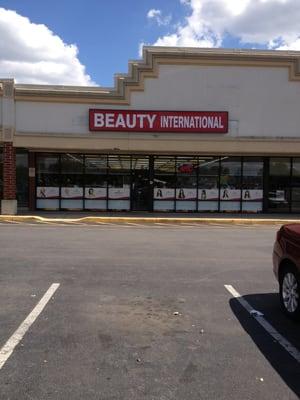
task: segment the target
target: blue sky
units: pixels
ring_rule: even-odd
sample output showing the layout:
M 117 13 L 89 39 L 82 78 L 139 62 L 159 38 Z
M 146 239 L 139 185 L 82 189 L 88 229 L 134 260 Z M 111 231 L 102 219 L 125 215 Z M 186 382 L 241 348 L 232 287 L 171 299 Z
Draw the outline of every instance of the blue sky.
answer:
M 112 86 L 114 73 L 127 71 L 128 60 L 139 58 L 139 50 L 142 44 L 211 47 L 230 47 L 274 49 L 300 49 L 300 33 L 298 29 L 300 17 L 300 0 L 294 0 L 122 0 L 94 0 L 84 1 L 54 0 L 50 1 L 24 0 L 0 1 L 0 33 L 3 39 L 0 45 L 0 78 L 13 77 L 19 82 L 77 84 L 95 84 L 103 86 Z M 37 25 L 44 25 L 43 30 Z
M 139 57 L 139 42 L 143 41 L 151 43 L 155 41 L 158 35 L 167 31 L 168 27 L 159 27 L 154 23 L 147 20 L 147 12 L 154 7 L 166 10 L 172 9 L 179 16 L 182 5 L 174 0 L 152 1 L 125 0 L 113 1 L 102 0 L 92 1 L 75 0 L 77 1 L 61 0 L 41 1 L 33 0 L 10 0 L 8 1 L 0 1 L 0 5 L 5 8 L 15 10 L 21 15 L 29 17 L 32 22 L 45 24 L 48 28 L 63 39 L 67 43 L 75 43 L 79 49 L 79 59 L 86 66 L 87 71 L 98 84 L 106 86 L 112 84 L 114 73 L 127 71 L 128 59 Z

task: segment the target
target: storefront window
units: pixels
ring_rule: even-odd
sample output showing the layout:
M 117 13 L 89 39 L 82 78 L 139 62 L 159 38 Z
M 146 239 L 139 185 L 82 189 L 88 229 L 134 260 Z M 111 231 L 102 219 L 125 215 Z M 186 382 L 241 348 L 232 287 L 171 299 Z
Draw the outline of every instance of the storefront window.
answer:
M 83 209 L 83 187 L 84 159 L 82 155 L 72 154 L 65 154 L 61 156 L 61 209 Z
M 241 191 L 241 157 L 222 157 L 221 160 L 220 190 L 220 211 L 229 212 L 236 212 L 240 211 Z
M 300 202 L 300 187 L 293 187 L 292 190 L 292 201 L 293 203 L 298 202 Z
M 290 176 L 290 172 L 291 168 L 290 158 L 270 158 L 270 176 Z
M 36 195 L 37 199 L 36 204 L 37 209 L 59 209 L 60 205 L 59 196 L 60 198 L 60 159 L 58 155 L 44 154 L 38 154 L 36 158 L 36 170 L 37 180 Z
M 105 155 L 103 156 L 91 155 L 89 156 L 85 156 L 85 174 L 84 179 L 85 187 L 84 192 L 85 204 L 84 202 L 85 209 L 92 210 L 107 210 L 107 156 Z
M 291 191 L 291 196 L 292 204 L 291 202 L 292 212 L 300 212 L 300 158 L 293 158 L 292 163 L 292 181 L 291 186 L 292 184 Z
M 176 161 L 175 157 L 155 157 L 154 162 L 154 210 L 167 211 L 175 211 L 175 195 Z
M 187 157 L 177 157 L 176 164 L 176 173 L 177 177 L 176 182 L 176 211 L 195 211 L 197 206 L 196 202 L 197 198 L 197 181 L 198 159 L 195 157 L 185 158 Z
M 220 164 L 219 157 L 199 157 L 198 182 L 198 210 L 207 212 L 214 211 L 218 211 L 219 197 L 219 180 Z
M 28 153 L 27 151 L 17 150 L 16 153 L 16 175 L 17 195 L 18 207 L 28 207 Z
M 275 212 L 289 212 L 290 206 L 290 200 L 291 196 L 290 189 L 291 167 L 291 158 L 270 158 L 269 181 L 268 206 L 268 210 Z
M 262 157 L 201 156 L 164 156 L 142 155 L 103 155 L 57 154 L 45 153 L 36 155 L 36 204 L 38 209 L 99 210 L 153 210 L 158 211 L 241 212 L 262 213 L 264 192 L 264 173 L 269 175 L 266 188 L 268 195 L 268 210 L 275 212 L 300 212 L 300 157 L 271 157 L 265 163 Z M 17 151 L 17 189 L 19 204 L 25 205 L 27 198 L 28 167 L 27 154 Z M 0 181 L 2 177 L 1 150 L 0 152 Z M 264 166 L 269 164 L 269 170 L 264 172 Z
M 131 163 L 132 167 L 132 171 L 145 171 L 149 170 L 149 157 L 147 156 L 132 156 L 132 161 Z
M 245 157 L 243 160 L 243 175 L 242 182 L 243 180 L 242 191 L 242 210 L 246 212 L 255 212 L 253 213 L 261 212 L 263 207 L 263 161 L 261 158 L 251 157 Z
M 0 147 L 0 199 L 4 198 L 3 197 L 3 149 L 4 148 Z
M 114 156 L 108 156 L 108 208 L 111 210 L 130 210 L 130 183 L 131 161 L 131 157 L 123 155 L 116 155 Z

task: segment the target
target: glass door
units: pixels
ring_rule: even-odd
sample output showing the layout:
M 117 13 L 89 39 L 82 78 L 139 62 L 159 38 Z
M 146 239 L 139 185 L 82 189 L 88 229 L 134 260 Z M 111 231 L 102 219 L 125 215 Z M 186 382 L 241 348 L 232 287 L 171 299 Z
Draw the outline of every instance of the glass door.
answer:
M 138 157 L 132 156 L 132 169 L 131 192 L 131 209 L 134 211 L 149 211 L 151 207 L 152 196 L 149 175 L 149 157 Z
M 27 151 L 17 150 L 16 153 L 16 177 L 17 193 L 18 207 L 22 207 L 27 208 L 29 200 L 28 187 L 28 155 Z

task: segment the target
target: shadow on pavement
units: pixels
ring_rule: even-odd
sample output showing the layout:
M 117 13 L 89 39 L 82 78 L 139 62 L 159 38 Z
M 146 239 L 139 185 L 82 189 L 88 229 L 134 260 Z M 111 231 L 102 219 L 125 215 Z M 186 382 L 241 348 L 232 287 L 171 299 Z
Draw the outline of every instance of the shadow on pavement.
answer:
M 236 298 L 230 300 L 230 307 L 244 329 L 252 339 L 261 352 L 284 381 L 295 394 L 300 398 L 300 365 L 280 344 L 279 345 L 241 305 Z M 268 293 L 264 294 L 250 294 L 242 297 L 250 304 L 252 308 L 263 313 L 266 320 L 286 339 L 295 347 L 300 351 L 300 324 L 295 323 L 286 318 L 282 313 L 280 309 L 278 294 L 274 293 Z

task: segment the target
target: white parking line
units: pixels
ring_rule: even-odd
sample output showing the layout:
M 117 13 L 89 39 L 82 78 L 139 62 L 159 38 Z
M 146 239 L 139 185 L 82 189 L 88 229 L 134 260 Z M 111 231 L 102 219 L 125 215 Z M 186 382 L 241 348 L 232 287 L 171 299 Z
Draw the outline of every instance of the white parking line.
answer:
M 224 286 L 239 303 L 248 311 L 250 315 L 254 317 L 256 320 L 285 350 L 300 364 L 300 353 L 297 348 L 296 348 L 276 330 L 260 313 L 253 309 L 249 303 L 230 285 L 224 285 Z
M 42 298 L 31 312 L 27 317 L 21 324 L 0 350 L 0 370 L 4 365 L 13 352 L 15 348 L 22 339 L 30 327 L 35 321 L 43 310 L 53 295 L 60 285 L 59 283 L 53 283 L 49 288 Z

